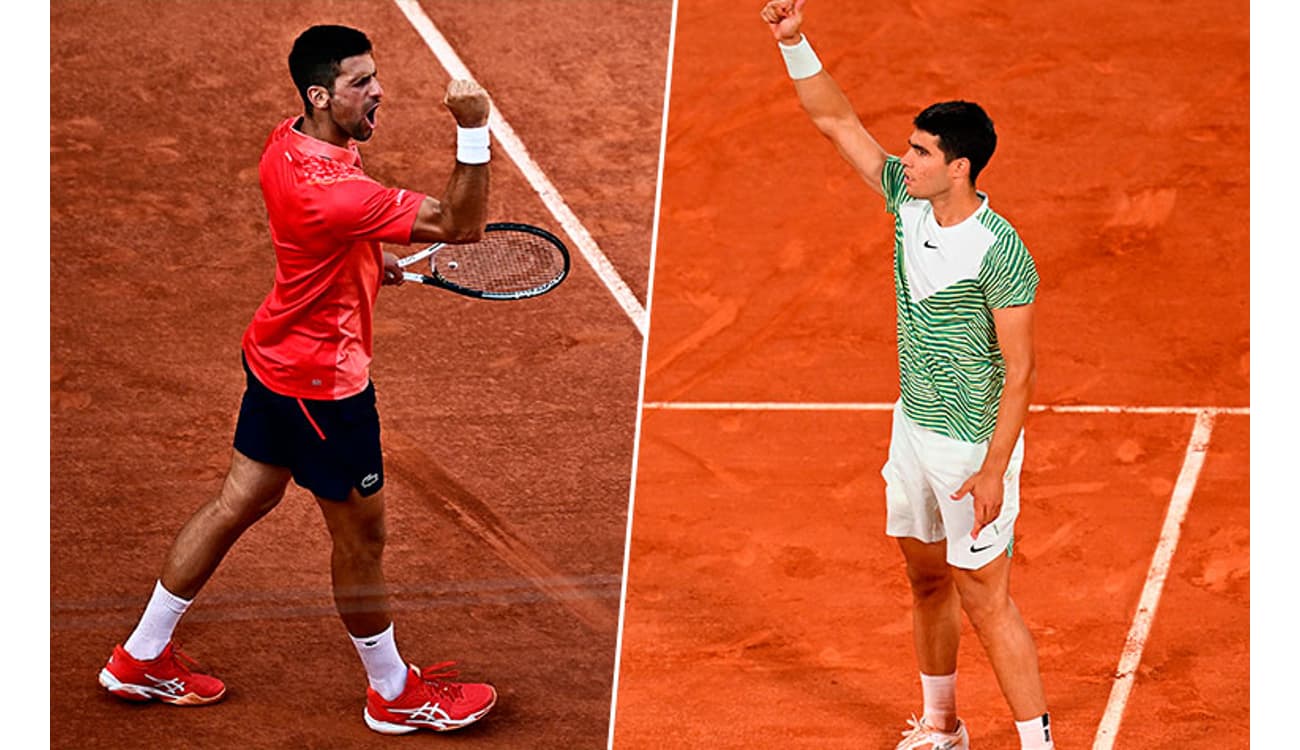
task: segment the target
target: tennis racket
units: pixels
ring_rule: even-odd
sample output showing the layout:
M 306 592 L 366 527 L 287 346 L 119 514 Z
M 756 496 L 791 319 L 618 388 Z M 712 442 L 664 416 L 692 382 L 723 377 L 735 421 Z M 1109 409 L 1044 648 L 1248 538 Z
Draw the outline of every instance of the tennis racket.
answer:
M 477 242 L 462 244 L 438 243 L 398 260 L 399 266 L 405 269 L 428 259 L 428 274 L 403 270 L 404 279 L 444 289 L 475 298 L 493 300 L 515 300 L 538 296 L 552 290 L 564 280 L 570 270 L 570 258 L 566 247 L 558 238 L 546 230 L 523 223 L 498 222 L 487 224 L 481 239 Z

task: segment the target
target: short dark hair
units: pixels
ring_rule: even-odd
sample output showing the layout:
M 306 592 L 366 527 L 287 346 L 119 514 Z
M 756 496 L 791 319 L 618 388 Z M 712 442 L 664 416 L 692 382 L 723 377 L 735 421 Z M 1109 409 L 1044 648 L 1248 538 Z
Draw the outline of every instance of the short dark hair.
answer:
M 949 101 L 934 104 L 923 110 L 913 121 L 913 125 L 918 129 L 935 135 L 948 163 L 958 158 L 967 158 L 970 163 L 970 178 L 973 185 L 978 175 L 988 163 L 996 147 L 997 138 L 992 120 L 978 104 L 964 101 Z
M 316 25 L 302 32 L 295 41 L 288 59 L 291 76 L 299 92 L 307 112 L 312 109 L 307 94 L 308 87 L 316 85 L 323 86 L 332 93 L 335 80 L 340 73 L 342 59 L 371 52 L 372 48 L 371 42 L 363 32 L 349 27 L 334 25 Z

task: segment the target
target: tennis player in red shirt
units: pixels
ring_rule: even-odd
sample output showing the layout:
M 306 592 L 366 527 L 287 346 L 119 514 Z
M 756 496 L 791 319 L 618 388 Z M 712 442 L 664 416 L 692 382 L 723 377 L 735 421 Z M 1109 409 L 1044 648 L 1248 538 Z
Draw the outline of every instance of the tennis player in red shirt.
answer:
M 370 41 L 362 32 L 342 26 L 314 26 L 298 36 L 288 60 L 291 73 L 306 113 L 279 123 L 265 144 L 258 170 L 276 256 L 275 283 L 243 335 L 242 352 L 247 381 L 235 434 L 231 465 L 219 495 L 198 510 L 179 531 L 140 622 L 125 642 L 115 647 L 98 680 L 111 693 L 128 700 L 202 706 L 222 699 L 226 688 L 219 679 L 195 671 L 170 640 L 183 613 L 241 534 L 280 502 L 290 478 L 314 494 L 332 538 L 332 576 L 336 606 L 364 664 L 369 684 L 364 718 L 371 729 L 386 734 L 459 729 L 483 717 L 495 703 L 497 693 L 491 685 L 456 682 L 447 662 L 422 670 L 403 661 L 396 647 L 381 564 L 385 540 L 384 479 L 374 387 L 370 380 L 374 306 L 380 285 L 403 283 L 396 256 L 379 245 L 477 241 L 485 225 L 489 178 L 488 94 L 472 81 L 451 81 L 443 102 L 458 124 L 458 159 L 440 200 L 412 190 L 385 187 L 364 174 L 356 144 L 372 137 L 384 92 L 377 79 Z

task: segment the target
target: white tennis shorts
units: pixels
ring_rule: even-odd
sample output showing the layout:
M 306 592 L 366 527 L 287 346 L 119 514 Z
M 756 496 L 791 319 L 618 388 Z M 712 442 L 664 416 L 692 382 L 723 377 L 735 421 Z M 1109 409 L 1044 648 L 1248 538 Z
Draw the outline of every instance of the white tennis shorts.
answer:
M 888 536 L 915 538 L 927 544 L 947 540 L 947 561 L 951 566 L 972 570 L 980 568 L 1008 550 L 1014 535 L 1014 525 L 1020 506 L 1019 480 L 1024 450 L 1023 431 L 1018 439 L 1004 476 L 1004 492 L 1002 509 L 997 519 L 982 530 L 978 538 L 972 539 L 970 534 L 974 526 L 973 498 L 969 493 L 954 502 L 949 496 L 980 469 L 987 452 L 988 442 L 973 444 L 945 436 L 921 427 L 905 416 L 900 402 L 894 406 L 889 458 L 881 473 L 885 480 L 887 508 L 886 532 Z

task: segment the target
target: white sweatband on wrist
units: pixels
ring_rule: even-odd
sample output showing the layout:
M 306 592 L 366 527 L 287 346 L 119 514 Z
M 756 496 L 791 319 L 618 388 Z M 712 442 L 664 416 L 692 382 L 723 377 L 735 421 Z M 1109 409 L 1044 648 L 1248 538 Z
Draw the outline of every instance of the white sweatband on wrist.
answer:
M 476 127 L 457 127 L 457 161 L 475 165 L 488 163 L 490 159 L 490 130 L 488 125 Z
M 780 43 L 778 44 L 784 59 L 790 78 L 797 80 L 813 77 L 822 70 L 822 64 L 808 41 L 806 35 L 802 35 L 798 44 L 791 46 Z

